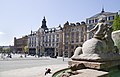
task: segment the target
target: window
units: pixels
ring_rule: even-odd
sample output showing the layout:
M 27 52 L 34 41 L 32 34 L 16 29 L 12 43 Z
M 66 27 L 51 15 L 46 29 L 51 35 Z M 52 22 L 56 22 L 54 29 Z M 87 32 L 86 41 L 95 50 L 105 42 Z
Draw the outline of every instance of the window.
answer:
M 89 20 L 89 24 L 91 24 L 91 20 Z
M 71 36 L 73 39 L 74 37 L 74 33 L 72 31 Z
M 68 40 L 66 40 L 65 43 L 68 44 Z
M 64 56 L 67 57 L 68 57 L 68 51 L 65 51 Z
M 114 16 L 110 16 L 109 19 L 110 20 L 114 20 Z
M 81 32 L 81 37 L 84 37 L 82 30 Z
M 51 38 L 51 35 L 49 35 L 49 38 Z
M 53 35 L 53 38 L 55 38 L 55 35 Z
M 72 40 L 71 43 L 74 43 L 74 40 Z
M 53 39 L 52 42 L 55 42 L 55 39 Z
M 99 22 L 98 21 L 98 19 L 95 19 L 95 23 Z
M 51 42 L 51 39 L 49 39 L 49 42 Z
M 94 20 L 92 20 L 92 23 L 94 23 Z
M 87 25 L 89 23 L 87 18 L 86 21 Z
M 51 45 L 54 46 L 54 44 Z
M 71 29 L 71 31 L 74 31 L 74 29 Z
M 107 21 L 107 17 L 105 17 L 106 22 Z
M 80 42 L 79 41 L 79 39 L 76 39 L 76 43 Z
M 59 37 L 59 34 L 57 34 L 57 37 Z
M 44 41 L 47 43 L 48 41 L 49 40 Z
M 81 38 L 81 42 L 83 42 L 83 38 Z
M 58 39 L 57 37 L 56 42 L 59 42 L 59 38 Z
M 65 46 L 65 49 L 68 49 L 68 46 Z
M 68 37 L 69 37 L 68 33 L 66 33 L 65 36 Z
M 46 36 L 46 41 L 48 38 L 48 36 Z
M 74 46 L 72 44 L 71 49 L 74 49 Z
M 77 37 L 79 37 L 79 33 L 77 31 L 76 36 Z
M 56 46 L 58 46 L 58 43 L 56 43 Z

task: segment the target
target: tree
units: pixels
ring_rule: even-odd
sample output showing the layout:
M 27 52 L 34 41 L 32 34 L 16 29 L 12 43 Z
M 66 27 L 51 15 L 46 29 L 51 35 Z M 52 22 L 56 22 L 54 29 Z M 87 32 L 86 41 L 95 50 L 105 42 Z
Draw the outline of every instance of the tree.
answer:
M 6 53 L 11 53 L 10 48 L 3 48 L 3 52 Z
M 28 46 L 24 46 L 24 49 L 25 57 L 28 57 L 26 55 L 28 52 Z
M 28 51 L 28 46 L 24 46 L 24 52 L 27 53 Z
M 38 45 L 36 48 L 36 55 L 38 55 Z
M 0 48 L 0 53 L 4 52 L 3 51 L 3 48 L 1 46 Z
M 114 31 L 119 30 L 120 30 L 120 15 L 117 14 L 115 17 L 113 24 L 113 29 Z
M 42 57 L 44 54 L 45 48 L 43 46 L 42 49 Z

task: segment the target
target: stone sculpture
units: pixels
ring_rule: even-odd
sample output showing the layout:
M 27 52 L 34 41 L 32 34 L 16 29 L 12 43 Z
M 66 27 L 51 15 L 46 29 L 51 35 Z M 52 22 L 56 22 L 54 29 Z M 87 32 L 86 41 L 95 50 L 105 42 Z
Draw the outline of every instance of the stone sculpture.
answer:
M 92 29 L 89 31 L 95 31 L 95 33 L 92 39 L 88 40 L 85 42 L 84 43 L 82 47 L 75 48 L 77 49 L 75 50 L 74 54 L 71 59 L 74 60 L 82 60 L 97 61 L 103 61 L 116 60 L 120 59 L 120 54 L 115 52 L 119 52 L 115 50 L 118 50 L 116 46 L 114 46 L 114 43 L 111 36 L 112 31 L 112 27 L 109 26 L 105 21 L 105 17 L 101 17 L 99 20 L 98 24 Z

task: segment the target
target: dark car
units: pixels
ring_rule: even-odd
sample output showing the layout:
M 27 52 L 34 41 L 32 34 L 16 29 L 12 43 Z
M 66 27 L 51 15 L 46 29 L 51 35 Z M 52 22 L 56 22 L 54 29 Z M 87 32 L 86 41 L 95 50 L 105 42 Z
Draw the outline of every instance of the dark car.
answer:
M 52 58 L 57 58 L 57 56 L 49 56 Z

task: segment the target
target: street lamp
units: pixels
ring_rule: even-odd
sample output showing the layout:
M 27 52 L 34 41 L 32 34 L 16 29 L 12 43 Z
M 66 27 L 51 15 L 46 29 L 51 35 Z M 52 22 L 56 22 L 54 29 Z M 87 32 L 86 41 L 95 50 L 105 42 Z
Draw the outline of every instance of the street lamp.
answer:
M 63 62 L 64 60 L 64 56 L 65 44 L 65 35 L 63 30 Z
M 63 52 L 63 62 L 64 60 L 64 50 Z

